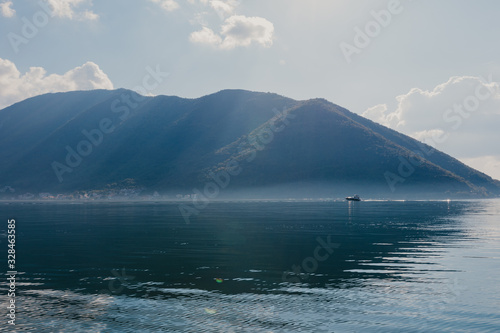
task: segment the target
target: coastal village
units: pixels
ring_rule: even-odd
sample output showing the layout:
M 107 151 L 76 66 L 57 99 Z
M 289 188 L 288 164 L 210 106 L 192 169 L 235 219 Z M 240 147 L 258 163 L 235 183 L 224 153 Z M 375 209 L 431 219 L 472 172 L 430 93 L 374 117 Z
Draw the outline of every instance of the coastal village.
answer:
M 136 201 L 147 200 L 187 200 L 192 199 L 190 194 L 178 194 L 162 195 L 155 191 L 151 191 L 136 185 L 134 179 L 126 179 L 122 181 L 106 185 L 104 189 L 82 190 L 69 193 L 31 192 L 18 191 L 13 187 L 8 185 L 4 186 L 0 186 L 0 200 L 43 201 L 91 201 L 106 200 L 113 201 L 132 200 Z

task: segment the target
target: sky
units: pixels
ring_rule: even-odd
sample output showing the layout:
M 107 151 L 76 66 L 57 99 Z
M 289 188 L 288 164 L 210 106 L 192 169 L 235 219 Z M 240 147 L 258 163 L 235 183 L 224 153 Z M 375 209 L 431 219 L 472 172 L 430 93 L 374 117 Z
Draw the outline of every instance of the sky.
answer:
M 129 88 L 150 95 L 172 95 L 195 98 L 225 89 L 243 89 L 276 93 L 296 99 L 323 98 L 382 124 L 427 143 L 496 179 L 500 179 L 500 45 L 500 2 L 494 0 L 484 1 L 445 0 L 438 1 L 384 0 L 149 0 L 96 1 L 86 0 L 0 0 L 0 109 L 29 97 L 49 92 L 77 90 Z

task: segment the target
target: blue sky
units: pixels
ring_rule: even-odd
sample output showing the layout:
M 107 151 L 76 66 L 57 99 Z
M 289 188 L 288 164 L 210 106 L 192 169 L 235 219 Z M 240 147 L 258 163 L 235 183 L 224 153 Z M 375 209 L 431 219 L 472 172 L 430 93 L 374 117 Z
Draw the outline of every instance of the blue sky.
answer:
M 54 91 L 101 88 L 133 88 L 141 85 L 150 68 L 170 73 L 168 77 L 147 93 L 196 97 L 229 88 L 274 92 L 296 99 L 323 98 L 433 145 L 500 180 L 500 150 L 498 146 L 500 118 L 500 46 L 498 42 L 500 3 L 496 1 L 424 1 L 272 0 L 127 0 L 123 1 L 49 0 L 44 1 L 0 0 L 0 108 L 34 95 Z

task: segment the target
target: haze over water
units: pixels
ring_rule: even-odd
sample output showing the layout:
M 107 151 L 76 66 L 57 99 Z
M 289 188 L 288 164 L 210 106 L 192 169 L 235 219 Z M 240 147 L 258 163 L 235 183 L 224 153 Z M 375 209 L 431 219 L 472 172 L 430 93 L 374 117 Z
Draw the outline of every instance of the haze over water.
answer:
M 16 219 L 16 259 L 18 268 L 16 328 L 18 332 L 346 332 L 494 332 L 500 331 L 500 200 L 460 201 L 270 202 L 213 202 L 188 224 L 184 222 L 176 203 L 130 203 L 0 203 L 1 216 Z M 0 228 L 0 244 L 6 249 L 6 222 Z M 2 283 L 0 292 L 5 295 L 8 291 Z M 7 304 L 3 296 L 1 306 L 4 310 Z

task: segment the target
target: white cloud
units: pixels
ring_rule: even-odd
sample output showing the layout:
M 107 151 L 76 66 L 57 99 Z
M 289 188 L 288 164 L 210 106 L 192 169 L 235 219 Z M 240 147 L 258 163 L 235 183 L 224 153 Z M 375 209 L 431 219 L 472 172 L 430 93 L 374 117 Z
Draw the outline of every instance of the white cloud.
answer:
M 210 2 L 210 6 L 214 9 L 221 19 L 222 19 L 228 15 L 233 14 L 233 13 L 235 9 L 239 4 L 239 2 L 234 0 L 211 0 Z
M 230 49 L 239 46 L 249 46 L 253 41 L 265 47 L 270 47 L 273 43 L 274 25 L 269 21 L 260 17 L 247 17 L 238 15 L 236 16 L 232 16 L 226 20 L 222 28 L 221 33 L 225 36 L 222 47 Z
M 105 89 L 113 89 L 113 84 L 105 73 L 100 69 L 98 65 L 92 62 L 88 62 L 81 66 L 70 70 L 63 75 L 55 74 L 48 75 L 45 69 L 41 67 L 31 67 L 27 73 L 22 74 L 13 62 L 0 58 L 0 109 L 30 97 L 46 93 L 80 90 Z
M 486 115 L 500 114 L 500 94 L 499 83 L 476 77 L 465 76 L 461 77 L 452 77 L 446 82 L 435 87 L 432 91 L 413 88 L 406 94 L 395 97 L 398 105 L 395 111 L 390 111 L 385 104 L 378 105 L 365 110 L 363 116 L 410 135 L 416 132 L 434 129 L 453 130 L 468 124 L 467 119 L 472 116 L 474 121 Z M 463 120 L 450 120 L 460 116 Z M 470 112 L 466 109 L 475 109 Z M 477 101 L 477 105 L 472 104 Z
M 248 47 L 253 43 L 257 43 L 264 47 L 271 47 L 273 43 L 274 25 L 266 19 L 259 17 L 248 17 L 240 15 L 234 15 L 225 20 L 222 26 L 220 35 L 218 35 L 208 28 L 204 26 L 201 30 L 191 34 L 190 39 L 192 42 L 210 44 L 221 49 L 232 49 L 238 47 Z
M 47 0 L 47 1 L 51 8 L 55 17 L 59 17 L 64 18 L 80 20 L 96 20 L 100 17 L 93 12 L 87 9 L 82 11 L 75 10 L 82 5 L 87 4 L 88 6 L 92 6 L 92 0 Z
M 206 27 L 204 27 L 199 31 L 198 31 L 191 33 L 190 37 L 190 41 L 194 43 L 201 43 L 213 45 L 219 45 L 222 43 L 222 39 L 219 35 L 215 34 L 212 30 Z
M 462 159 L 462 162 L 484 173 L 489 175 L 495 179 L 500 180 L 500 156 L 481 156 L 483 157 L 472 158 L 468 158 Z
M 15 16 L 16 12 L 12 7 L 13 7 L 13 2 L 11 1 L 5 1 L 1 3 L 0 4 L 0 11 L 1 15 L 7 18 L 11 18 L 11 17 Z
M 258 44 L 264 47 L 270 47 L 273 45 L 274 31 L 274 25 L 269 21 L 261 17 L 249 17 L 241 15 L 234 15 L 236 9 L 240 4 L 241 0 L 187 0 L 188 3 L 198 7 L 199 11 L 195 12 L 194 18 L 190 20 L 190 24 L 199 24 L 203 27 L 200 30 L 192 32 L 189 37 L 190 42 L 210 45 L 219 49 L 233 49 L 237 47 L 247 47 L 253 44 Z M 206 18 L 211 13 L 205 9 L 209 7 L 216 13 L 223 22 L 220 27 L 220 33 L 216 32 L 210 27 Z M 148 0 L 155 3 L 164 4 L 166 10 L 171 11 L 178 8 L 178 4 L 172 0 Z
M 500 138 L 500 84 L 493 81 L 491 77 L 487 79 L 469 76 L 454 77 L 430 90 L 414 88 L 407 93 L 396 97 L 397 107 L 393 111 L 385 104 L 377 105 L 366 110 L 362 115 L 368 118 L 425 142 L 463 161 L 479 161 L 487 156 L 492 156 L 500 160 L 500 149 L 498 145 Z
M 386 104 L 381 104 L 374 106 L 367 109 L 362 115 L 367 118 L 375 121 L 385 126 L 390 127 L 392 122 L 390 119 L 391 114 L 388 114 L 388 108 Z
M 87 10 L 86 10 L 80 14 L 81 19 L 86 20 L 94 21 L 99 19 L 99 16 L 95 13 L 91 11 Z
M 158 4 L 163 9 L 169 12 L 173 11 L 179 8 L 179 4 L 174 0 L 149 0 L 152 1 L 154 3 Z
M 446 133 L 441 129 L 433 129 L 431 130 L 425 130 L 413 133 L 412 137 L 422 142 L 426 142 L 433 143 L 433 147 L 435 144 L 435 139 L 433 138 L 442 138 L 446 137 Z
M 208 26 L 207 17 L 212 16 L 214 13 L 217 14 L 220 20 L 223 21 L 229 16 L 231 16 L 239 5 L 241 1 L 231 0 L 187 0 L 192 5 L 200 5 L 198 10 L 190 21 L 191 24 L 197 25 Z M 207 10 L 207 6 L 208 7 L 213 10 Z
M 207 18 L 210 14 L 209 12 L 205 11 L 201 12 L 198 12 L 194 14 L 194 17 L 189 20 L 189 23 L 193 25 L 199 26 L 199 25 L 203 26 L 207 26 L 208 25 L 208 21 Z

